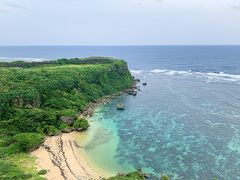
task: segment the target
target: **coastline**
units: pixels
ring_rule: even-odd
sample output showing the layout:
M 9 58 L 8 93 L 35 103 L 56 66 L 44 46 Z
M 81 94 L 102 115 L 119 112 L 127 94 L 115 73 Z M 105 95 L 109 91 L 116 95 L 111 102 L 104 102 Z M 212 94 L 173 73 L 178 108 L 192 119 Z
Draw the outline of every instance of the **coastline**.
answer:
M 32 156 L 36 157 L 36 170 L 46 169 L 48 172 L 43 177 L 49 180 L 59 180 L 76 179 L 97 180 L 102 179 L 103 175 L 86 161 L 85 155 L 79 151 L 79 148 L 75 140 L 76 134 L 83 132 L 77 132 L 76 131 L 69 133 L 62 133 L 57 136 L 46 137 L 45 141 L 39 148 L 35 150 L 30 153 Z M 108 102 L 116 97 L 121 95 L 124 91 L 114 94 L 105 96 L 95 102 L 89 103 L 86 107 L 84 111 L 77 116 L 83 117 L 89 120 L 92 115 L 97 107 Z
M 57 136 L 47 137 L 45 141 L 40 148 L 30 153 L 37 158 L 36 163 L 37 170 L 46 169 L 48 172 L 44 177 L 50 180 L 56 179 L 60 180 L 69 179 L 77 179 L 96 180 L 101 179 L 101 176 L 92 169 L 89 166 L 81 156 L 78 151 L 73 137 L 72 133 L 66 134 L 62 134 Z

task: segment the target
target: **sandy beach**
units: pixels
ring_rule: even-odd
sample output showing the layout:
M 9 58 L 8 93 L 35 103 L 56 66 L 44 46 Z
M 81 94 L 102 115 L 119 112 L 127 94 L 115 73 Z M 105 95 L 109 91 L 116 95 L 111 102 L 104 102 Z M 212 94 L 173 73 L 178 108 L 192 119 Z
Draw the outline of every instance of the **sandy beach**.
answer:
M 45 169 L 49 172 L 43 176 L 49 180 L 74 180 L 78 179 L 89 180 L 94 180 L 101 179 L 100 175 L 95 172 L 94 170 L 89 167 L 85 160 L 81 157 L 77 151 L 78 146 L 76 146 L 71 132 L 68 134 L 62 134 L 58 136 L 47 137 L 45 141 L 41 146 L 41 147 L 31 153 L 31 154 L 37 158 L 36 165 L 38 170 Z
M 30 153 L 37 158 L 36 163 L 36 167 L 38 170 L 45 169 L 49 172 L 43 176 L 49 180 L 74 180 L 78 179 L 85 180 L 95 180 L 102 179 L 103 174 L 100 174 L 98 171 L 91 168 L 84 157 L 80 152 L 75 141 L 76 133 L 80 132 L 73 132 L 69 133 L 63 133 L 57 136 L 46 137 L 45 142 L 37 149 Z M 89 104 L 81 114 L 79 114 L 79 117 L 87 118 L 91 117 L 97 107 L 108 102 L 114 98 L 122 94 L 122 92 L 106 96 L 93 103 L 89 103 Z M 136 88 L 134 83 L 132 89 Z

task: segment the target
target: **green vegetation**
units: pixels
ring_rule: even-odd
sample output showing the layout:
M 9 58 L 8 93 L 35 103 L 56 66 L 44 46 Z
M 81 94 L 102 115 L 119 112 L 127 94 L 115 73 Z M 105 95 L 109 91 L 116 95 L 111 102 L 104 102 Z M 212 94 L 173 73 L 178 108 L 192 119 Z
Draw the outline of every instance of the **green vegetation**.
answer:
M 166 175 L 162 175 L 160 179 L 161 180 L 170 180 L 170 178 Z
M 143 180 L 145 179 L 145 175 L 146 174 L 142 173 L 142 171 L 135 171 L 137 172 L 133 172 L 126 174 L 120 174 L 114 177 L 111 177 L 106 180 Z
M 89 126 L 89 124 L 87 120 L 83 118 L 79 118 L 81 119 L 78 119 L 74 122 L 73 127 L 75 129 L 79 131 L 86 130 Z
M 142 172 L 141 170 L 137 170 L 137 171 L 126 174 L 119 174 L 113 177 L 108 178 L 107 180 L 142 180 L 149 179 L 148 175 Z M 170 180 L 170 178 L 166 175 L 162 175 L 160 178 L 160 180 Z
M 39 175 L 43 175 L 47 174 L 47 170 L 43 169 L 38 172 Z
M 13 139 L 13 143 L 18 146 L 18 149 L 22 152 L 27 152 L 34 149 L 38 147 L 38 145 L 42 143 L 44 139 L 43 135 L 36 133 L 20 133 L 16 135 L 15 135 Z
M 38 62 L 28 62 L 22 61 L 6 62 L 0 62 L 0 67 L 35 67 L 45 65 L 59 65 L 74 64 L 78 65 L 85 64 L 102 64 L 113 63 L 116 59 L 111 58 L 107 57 L 91 57 L 87 58 L 83 58 L 79 59 L 80 58 L 66 59 L 61 59 L 48 61 Z
M 26 179 L 37 174 L 37 172 L 31 172 L 27 175 L 25 171 L 8 159 L 14 154 L 24 152 L 28 152 L 39 146 L 44 141 L 44 135 L 55 135 L 59 134 L 61 130 L 66 132 L 70 131 L 74 128 L 83 130 L 88 128 L 88 122 L 83 119 L 77 119 L 77 114 L 85 109 L 87 104 L 96 100 L 106 95 L 116 93 L 131 86 L 132 82 L 132 78 L 127 68 L 127 64 L 124 61 L 110 58 L 94 57 L 93 58 L 75 59 L 64 59 L 53 61 L 29 63 L 20 61 L 9 63 L 4 62 L 0 63 L 0 162 L 0 179 L 14 179 L 14 177 L 20 177 L 17 179 Z
M 35 169 L 34 167 L 35 165 L 35 159 L 24 153 L 19 153 L 17 154 L 8 156 L 0 159 L 0 179 L 3 180 L 19 180 L 23 179 L 38 180 L 42 180 L 45 178 L 40 177 L 38 173 Z

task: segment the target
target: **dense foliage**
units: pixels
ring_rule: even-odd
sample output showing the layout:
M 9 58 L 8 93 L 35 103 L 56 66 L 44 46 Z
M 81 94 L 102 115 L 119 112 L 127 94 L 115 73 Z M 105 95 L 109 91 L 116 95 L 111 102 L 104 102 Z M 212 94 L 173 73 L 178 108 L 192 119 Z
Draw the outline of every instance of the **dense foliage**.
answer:
M 80 58 L 68 59 L 62 59 L 46 61 L 34 62 L 17 61 L 9 62 L 0 62 L 0 67 L 35 67 L 45 65 L 58 65 L 75 64 L 79 64 L 77 65 L 84 64 L 99 64 L 103 63 L 104 64 L 109 63 L 113 63 L 115 59 L 106 57 L 89 57 L 91 58 L 86 58 L 78 59 Z
M 45 179 L 40 176 L 44 174 L 40 174 L 34 169 L 35 163 L 35 159 L 24 153 L 18 153 L 20 154 L 11 155 L 0 159 L 0 179 L 3 180 L 22 180 L 31 179 L 38 180 L 42 180 Z
M 35 63 L 18 62 L 8 63 L 0 63 L 0 156 L 0 160 L 5 162 L 7 167 L 11 166 L 4 159 L 11 154 L 22 152 L 27 152 L 37 147 L 43 140 L 44 134 L 53 135 L 59 134 L 60 130 L 68 128 L 72 125 L 81 128 L 86 129 L 89 125 L 83 120 L 77 120 L 77 114 L 84 110 L 85 106 L 90 102 L 96 101 L 97 99 L 109 94 L 116 93 L 125 88 L 128 88 L 132 83 L 132 78 L 124 61 L 105 58 L 92 57 L 94 58 L 76 59 L 69 60 L 65 59 L 60 60 Z M 75 123 L 69 124 L 61 120 L 62 117 L 76 121 Z M 2 172 L 0 170 L 0 178 Z M 14 168 L 9 168 L 13 170 Z
M 79 131 L 86 130 L 89 126 L 89 124 L 87 120 L 83 118 L 79 118 L 81 119 L 78 119 L 74 122 L 73 127 L 75 129 Z
M 108 178 L 107 180 L 143 180 L 152 179 L 152 178 L 148 176 L 148 175 L 144 173 L 140 170 L 137 170 L 137 171 L 125 174 L 119 174 L 113 177 Z M 160 178 L 160 180 L 170 180 L 170 178 L 166 175 L 162 175 Z M 154 179 L 157 179 L 156 176 Z
M 137 172 L 133 172 L 126 174 L 120 174 L 116 176 L 108 178 L 107 180 L 145 180 L 146 178 L 145 179 L 145 174 L 140 171 L 135 171 Z

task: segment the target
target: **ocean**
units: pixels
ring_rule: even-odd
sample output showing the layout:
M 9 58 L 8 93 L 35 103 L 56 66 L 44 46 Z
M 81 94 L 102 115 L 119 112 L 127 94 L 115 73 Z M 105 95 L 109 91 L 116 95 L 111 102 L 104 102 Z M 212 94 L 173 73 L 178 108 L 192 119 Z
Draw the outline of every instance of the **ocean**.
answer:
M 240 46 L 26 46 L 18 47 L 10 46 L 6 47 L 2 46 L 0 50 L 0 59 L 5 61 L 20 60 L 37 60 L 94 56 L 107 56 L 121 58 L 127 61 L 132 74 L 142 82 L 138 84 L 140 90 L 136 96 L 123 95 L 98 108 L 91 120 L 91 127 L 78 141 L 87 157 L 87 161 L 100 171 L 109 176 L 121 172 L 126 172 L 140 168 L 151 174 L 152 179 L 156 178 L 163 174 L 168 174 L 172 179 L 187 180 L 209 180 L 215 177 L 221 180 L 240 180 Z M 116 111 L 116 103 L 122 103 L 126 106 L 124 111 Z M 147 86 L 142 86 L 143 82 L 147 82 Z

